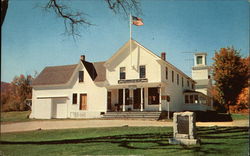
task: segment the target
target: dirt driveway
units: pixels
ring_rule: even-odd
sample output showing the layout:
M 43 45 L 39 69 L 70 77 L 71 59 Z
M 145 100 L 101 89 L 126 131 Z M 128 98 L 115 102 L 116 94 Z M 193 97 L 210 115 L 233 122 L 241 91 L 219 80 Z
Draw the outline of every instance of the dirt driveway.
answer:
M 172 126 L 172 122 L 163 121 L 147 120 L 106 120 L 98 119 L 94 120 L 90 119 L 92 120 L 51 120 L 31 121 L 25 122 L 11 123 L 1 124 L 1 133 L 15 132 L 24 131 L 29 131 L 43 129 L 41 130 L 58 129 L 63 129 L 80 128 L 84 128 L 105 127 L 112 127 L 133 126 L 155 126 L 166 127 L 170 127 Z M 249 127 L 249 121 L 247 120 L 235 120 L 237 121 L 229 122 L 197 122 L 196 125 L 199 126 L 230 126 L 245 127 Z

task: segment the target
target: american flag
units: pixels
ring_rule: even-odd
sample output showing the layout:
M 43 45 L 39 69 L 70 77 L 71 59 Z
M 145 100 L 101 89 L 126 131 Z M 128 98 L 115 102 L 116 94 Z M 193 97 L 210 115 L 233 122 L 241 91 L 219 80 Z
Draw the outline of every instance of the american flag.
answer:
M 141 18 L 140 18 L 133 16 L 132 17 L 132 24 L 137 25 L 135 26 L 140 26 L 144 25 L 144 24 Z

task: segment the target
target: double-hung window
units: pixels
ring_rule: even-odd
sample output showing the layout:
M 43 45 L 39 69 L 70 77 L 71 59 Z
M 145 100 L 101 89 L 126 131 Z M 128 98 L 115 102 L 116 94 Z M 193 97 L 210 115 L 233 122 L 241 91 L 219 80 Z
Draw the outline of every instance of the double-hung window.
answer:
M 72 98 L 72 104 L 77 104 L 77 94 L 75 93 L 73 93 Z
M 167 81 L 168 78 L 168 68 L 166 66 L 165 71 L 165 75 Z
M 197 61 L 197 65 L 203 64 L 202 63 L 202 56 L 197 56 L 196 61 Z
M 120 67 L 120 79 L 126 79 L 126 68 L 124 67 Z
M 177 85 L 179 85 L 179 74 L 177 74 Z
M 174 82 L 174 71 L 172 71 L 172 82 Z
M 84 82 L 84 71 L 79 71 L 79 82 Z
M 140 74 L 140 78 L 146 78 L 146 69 L 145 65 L 141 65 L 139 69 Z

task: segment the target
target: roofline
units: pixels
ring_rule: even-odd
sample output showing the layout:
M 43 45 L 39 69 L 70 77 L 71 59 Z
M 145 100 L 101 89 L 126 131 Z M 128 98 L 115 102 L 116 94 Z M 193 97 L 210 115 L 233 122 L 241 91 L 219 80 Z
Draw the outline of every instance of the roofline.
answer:
M 191 80 L 195 83 L 197 82 L 183 72 L 179 69 L 173 65 L 169 62 L 165 60 L 161 60 L 163 59 L 159 60 L 163 63 L 164 63 L 170 66 L 176 70 L 180 73 L 184 75 L 186 78 Z
M 57 84 L 43 84 L 45 85 L 41 84 L 35 85 L 31 85 L 31 87 L 56 87 L 67 86 L 67 83 L 61 83 Z
M 188 76 L 183 72 L 179 69 L 166 60 L 164 60 L 159 56 L 157 55 L 153 52 L 147 48 L 146 48 L 135 40 L 134 39 L 135 42 L 145 49 L 151 53 L 161 61 L 165 62 L 166 63 L 175 69 L 182 74 L 187 78 L 191 80 L 196 83 L 193 79 Z
M 180 73 L 184 75 L 186 78 L 191 80 L 195 83 L 196 83 L 195 80 L 194 80 L 179 69 L 173 65 L 169 62 L 165 60 L 164 60 L 159 56 L 152 51 L 145 47 L 135 40 L 132 39 L 131 41 L 135 42 L 136 44 L 143 48 L 148 52 L 155 57 L 161 62 L 163 62 L 167 64 L 176 70 Z M 105 68 L 107 64 L 107 63 L 113 59 L 114 57 L 118 55 L 118 51 L 122 50 L 129 42 L 128 40 L 124 45 L 120 48 L 119 49 L 115 54 L 111 56 L 111 58 L 107 60 L 104 64 Z
M 35 87 L 33 86 L 38 87 L 46 87 L 51 86 L 56 87 L 57 86 L 66 85 L 64 86 L 68 85 L 74 75 L 75 70 L 78 68 L 78 64 L 70 64 L 72 65 L 68 65 L 54 66 L 47 66 L 39 73 L 40 74 L 36 76 L 38 77 L 42 72 L 42 71 L 46 69 L 47 68 L 52 67 L 56 67 L 69 66 L 76 65 L 76 66 L 73 73 L 72 74 L 69 80 L 65 83 L 53 84 L 48 84 L 50 85 L 46 84 L 42 85 L 44 84 L 34 84 L 36 85 L 31 84 L 32 87 Z
M 126 42 L 122 45 L 124 46 L 122 46 L 109 58 L 104 64 L 105 67 L 108 63 L 109 62 L 112 60 L 113 60 L 113 58 L 117 56 L 119 51 L 123 49 L 128 43 L 129 41 Z
M 159 59 L 160 59 L 162 58 L 157 55 L 152 51 L 145 47 L 135 40 L 132 41 L 134 41 L 140 46 L 150 53 L 152 53 L 150 54 Z
M 207 56 L 207 53 L 205 52 L 197 52 L 199 53 L 194 53 L 196 57 L 198 55 L 203 55 Z

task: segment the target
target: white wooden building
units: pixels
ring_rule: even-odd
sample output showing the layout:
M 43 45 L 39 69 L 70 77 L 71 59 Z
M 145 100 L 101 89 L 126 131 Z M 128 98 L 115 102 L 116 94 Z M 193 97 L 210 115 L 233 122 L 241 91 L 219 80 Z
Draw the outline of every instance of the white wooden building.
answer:
M 72 65 L 47 67 L 41 72 L 33 82 L 32 112 L 30 118 L 42 118 L 46 119 L 55 118 L 98 118 L 109 111 L 168 111 L 168 105 L 167 100 L 170 96 L 169 109 L 172 112 L 187 110 L 200 110 L 205 111 L 212 108 L 208 106 L 205 94 L 195 91 L 195 81 L 185 74 L 180 70 L 166 60 L 166 54 L 162 53 L 160 57 L 149 50 L 133 39 L 130 47 L 130 41 L 124 44 L 111 58 L 104 62 L 87 62 L 83 54 L 78 64 Z M 187 96 L 188 94 L 188 104 L 186 101 Z

